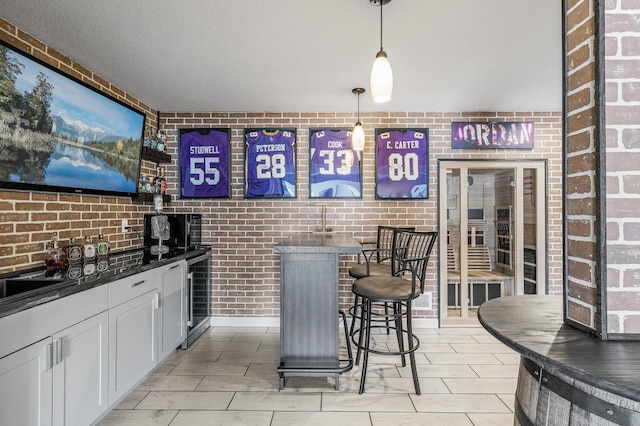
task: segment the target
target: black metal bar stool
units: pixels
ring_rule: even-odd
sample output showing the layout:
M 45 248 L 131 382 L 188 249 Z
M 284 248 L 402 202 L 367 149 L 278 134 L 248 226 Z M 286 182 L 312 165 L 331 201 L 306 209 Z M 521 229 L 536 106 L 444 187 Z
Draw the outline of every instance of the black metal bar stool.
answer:
M 404 365 L 404 355 L 409 355 L 416 395 L 421 394 L 415 360 L 415 350 L 419 347 L 420 341 L 413 333 L 412 324 L 412 302 L 424 292 L 427 266 L 431 252 L 437 237 L 438 232 L 397 231 L 395 250 L 399 267 L 392 275 L 372 275 L 356 280 L 351 289 L 355 296 L 361 298 L 361 317 L 360 328 L 353 330 L 352 341 L 358 349 L 356 365 L 359 361 L 360 352 L 363 352 L 362 374 L 359 394 L 364 393 L 369 354 L 389 355 L 402 356 Z M 383 316 L 393 323 L 398 337 L 398 351 L 381 351 L 371 347 L 371 328 L 381 328 L 387 325 L 377 325 L 371 321 L 374 314 Z M 393 312 L 378 313 L 373 311 L 373 305 L 387 302 L 393 306 Z M 407 348 L 403 345 L 406 338 Z
M 358 257 L 358 263 L 351 266 L 349 270 L 349 275 L 356 280 L 371 275 L 393 275 L 394 271 L 397 266 L 392 260 L 392 255 L 395 245 L 396 231 L 403 230 L 413 231 L 416 227 L 400 227 L 378 226 L 377 231 L 377 241 L 362 242 L 363 245 L 375 245 L 375 248 L 367 248 L 363 249 L 363 256 L 364 262 L 361 262 L 360 254 Z M 358 311 L 360 307 L 360 297 L 355 294 L 353 306 L 349 308 L 349 313 L 351 317 L 350 335 L 352 335 L 354 330 L 356 319 L 360 319 L 360 315 Z M 388 312 L 388 304 L 385 304 L 385 312 Z M 387 328 L 387 334 L 389 334 L 389 328 Z

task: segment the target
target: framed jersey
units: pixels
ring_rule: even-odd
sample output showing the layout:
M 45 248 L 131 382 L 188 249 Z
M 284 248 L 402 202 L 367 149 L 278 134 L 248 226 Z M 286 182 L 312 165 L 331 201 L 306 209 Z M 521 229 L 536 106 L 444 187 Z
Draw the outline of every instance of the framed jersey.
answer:
M 230 128 L 195 128 L 193 129 L 179 129 L 179 138 L 180 194 L 182 198 L 230 198 L 230 188 L 231 178 L 230 167 L 231 161 L 230 138 Z
M 428 128 L 420 129 L 375 129 L 376 167 L 376 199 L 428 199 Z
M 310 175 L 309 198 L 362 198 L 362 162 L 361 153 L 352 149 L 351 130 L 338 128 L 309 129 L 310 164 L 309 171 Z
M 245 198 L 295 198 L 297 194 L 296 169 L 296 128 L 246 128 L 244 132 L 245 186 Z

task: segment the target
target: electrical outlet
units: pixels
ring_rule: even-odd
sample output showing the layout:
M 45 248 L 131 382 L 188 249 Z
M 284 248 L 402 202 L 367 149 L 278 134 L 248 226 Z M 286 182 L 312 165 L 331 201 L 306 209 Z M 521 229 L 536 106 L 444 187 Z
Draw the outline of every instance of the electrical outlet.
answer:
M 127 219 L 123 219 L 122 222 L 122 227 L 121 232 L 126 234 L 128 226 L 128 221 Z

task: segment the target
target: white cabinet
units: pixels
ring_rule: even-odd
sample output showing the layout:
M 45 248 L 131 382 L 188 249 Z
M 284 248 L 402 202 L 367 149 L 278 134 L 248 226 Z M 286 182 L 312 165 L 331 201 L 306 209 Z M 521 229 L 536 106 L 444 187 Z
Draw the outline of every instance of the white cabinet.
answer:
M 53 369 L 54 425 L 88 425 L 108 409 L 108 365 L 107 361 L 108 333 L 108 315 L 106 311 L 99 314 L 58 333 L 53 336 Z
M 33 344 L 19 351 L 0 359 L 0 425 L 35 425 L 46 426 L 52 424 L 52 381 L 53 374 L 49 365 L 52 339 L 48 338 Z
M 110 306 L 109 313 L 109 404 L 115 404 L 123 397 L 157 365 L 156 337 L 157 333 L 157 311 L 159 303 L 157 288 L 157 270 L 152 270 L 110 283 L 110 300 L 120 303 L 116 306 Z
M 91 425 L 126 395 L 186 339 L 186 261 L 181 260 L 84 291 L 0 318 L 0 425 L 35 425 L 42 426 Z
M 181 261 L 158 268 L 158 286 L 160 294 L 160 304 L 158 314 L 158 360 L 161 361 L 171 354 L 186 338 L 187 329 L 186 318 L 186 261 Z
M 103 312 L 57 333 L 50 337 L 18 351 L 0 360 L 0 425 L 72 425 L 89 424 L 107 410 L 107 366 L 105 356 L 108 338 L 107 329 L 108 312 Z

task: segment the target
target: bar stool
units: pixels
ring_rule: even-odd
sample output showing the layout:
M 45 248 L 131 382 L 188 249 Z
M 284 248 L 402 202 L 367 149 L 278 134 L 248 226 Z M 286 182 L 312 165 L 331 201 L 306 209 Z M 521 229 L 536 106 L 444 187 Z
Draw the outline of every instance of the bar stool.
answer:
M 402 356 L 404 365 L 404 355 L 409 355 L 416 395 L 421 393 L 417 373 L 415 358 L 415 350 L 419 347 L 420 341 L 413 333 L 412 324 L 412 302 L 424 292 L 427 266 L 438 233 L 434 231 L 429 232 L 409 231 L 397 231 L 396 242 L 396 251 L 398 258 L 399 269 L 392 275 L 372 275 L 358 279 L 352 286 L 352 291 L 354 295 L 362 299 L 360 328 L 353 331 L 352 340 L 357 349 L 358 354 L 356 364 L 359 362 L 359 354 L 363 352 L 362 373 L 359 394 L 364 393 L 369 354 L 389 355 Z M 383 351 L 371 348 L 371 328 L 380 328 L 385 326 L 372 323 L 372 306 L 380 303 L 387 303 L 393 305 L 393 312 L 375 315 L 384 315 L 385 319 L 393 322 L 398 338 L 398 351 Z M 407 349 L 403 348 L 405 337 L 407 341 Z
M 358 263 L 351 266 L 349 270 L 349 275 L 356 280 L 371 275 L 392 275 L 396 266 L 391 260 L 395 245 L 396 231 L 403 230 L 413 231 L 416 227 L 393 227 L 380 225 L 377 229 L 377 240 L 374 242 L 370 241 L 361 243 L 364 245 L 375 245 L 375 248 L 363 249 L 363 254 L 364 262 L 361 262 L 360 254 L 358 257 Z M 353 306 L 348 310 L 351 317 L 350 335 L 353 334 L 356 319 L 360 319 L 358 312 L 360 305 L 360 297 L 355 295 Z M 385 312 L 388 312 L 388 304 L 385 304 Z M 389 334 L 389 326 L 386 333 Z

